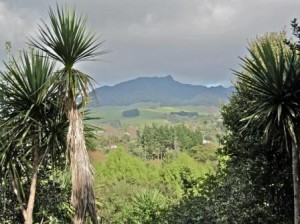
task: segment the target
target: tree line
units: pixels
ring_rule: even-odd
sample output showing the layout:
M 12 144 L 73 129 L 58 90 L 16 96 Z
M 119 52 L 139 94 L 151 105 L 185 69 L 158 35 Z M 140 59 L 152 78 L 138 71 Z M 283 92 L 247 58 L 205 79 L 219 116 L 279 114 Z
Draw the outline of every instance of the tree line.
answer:
M 147 157 L 152 159 L 155 158 L 159 159 L 163 159 L 166 153 L 171 150 L 175 150 L 179 151 L 190 150 L 197 146 L 201 145 L 203 140 L 203 136 L 200 128 L 192 129 L 183 124 L 181 125 L 169 126 L 171 125 L 159 125 L 153 124 L 150 126 L 146 125 L 142 130 L 137 130 L 137 140 L 138 144 L 142 147 L 145 153 L 147 153 Z

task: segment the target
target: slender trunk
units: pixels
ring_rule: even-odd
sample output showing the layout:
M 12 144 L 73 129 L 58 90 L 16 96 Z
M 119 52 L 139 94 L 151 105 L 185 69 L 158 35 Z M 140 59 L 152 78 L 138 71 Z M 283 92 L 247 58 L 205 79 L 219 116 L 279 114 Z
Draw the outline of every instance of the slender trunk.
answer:
M 72 178 L 72 191 L 71 202 L 75 209 L 74 224 L 80 224 L 85 223 L 86 219 L 86 214 L 89 213 L 93 223 L 98 223 L 97 220 L 96 212 L 94 195 L 92 183 L 93 179 L 92 169 L 90 163 L 86 147 L 83 129 L 83 124 L 82 117 L 80 111 L 76 107 L 76 106 L 74 101 L 68 112 L 69 128 L 67 136 L 67 142 L 70 155 Z
M 38 150 L 39 150 L 38 146 L 35 146 L 34 151 L 34 160 L 33 171 L 30 188 L 30 194 L 28 200 L 26 212 L 27 214 L 27 218 L 25 221 L 26 224 L 32 224 L 33 222 L 33 212 L 35 200 L 36 192 L 37 181 L 38 177 L 39 159 L 39 154 Z
M 300 175 L 299 177 L 300 171 L 299 157 L 300 141 L 300 127 L 297 127 L 296 130 L 296 135 L 297 141 L 296 145 L 295 142 L 292 147 L 292 165 L 293 179 L 294 199 L 294 224 L 300 224 L 300 179 Z
M 34 162 L 33 166 L 32 177 L 30 187 L 30 192 L 27 204 L 27 209 L 24 208 L 23 204 L 24 202 L 21 197 L 17 188 L 17 186 L 14 178 L 11 172 L 10 173 L 11 185 L 12 183 L 13 190 L 16 196 L 19 203 L 19 207 L 22 213 L 25 223 L 26 224 L 32 224 L 33 222 L 33 212 L 35 199 L 36 193 L 36 189 L 38 174 L 38 170 L 40 161 L 39 160 L 38 147 L 35 147 L 34 152 Z

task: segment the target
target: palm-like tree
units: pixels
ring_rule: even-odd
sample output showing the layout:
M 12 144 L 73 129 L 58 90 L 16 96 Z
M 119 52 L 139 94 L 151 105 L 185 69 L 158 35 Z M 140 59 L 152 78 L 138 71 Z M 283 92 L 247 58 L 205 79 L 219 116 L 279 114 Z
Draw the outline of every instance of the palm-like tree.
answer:
M 284 45 L 282 40 L 272 41 L 269 37 L 254 43 L 254 46 L 249 51 L 251 56 L 241 60 L 245 63 L 242 65 L 244 72 L 236 72 L 239 80 L 238 85 L 242 88 L 246 88 L 253 95 L 253 101 L 249 102 L 250 106 L 247 113 L 251 115 L 242 120 L 247 120 L 251 122 L 255 120 L 262 120 L 266 124 L 264 128 L 267 138 L 272 141 L 276 135 L 281 135 L 288 152 L 292 149 L 292 163 L 293 177 L 294 199 L 294 218 L 295 224 L 300 224 L 300 189 L 299 168 L 300 132 L 300 74 L 297 56 L 294 51 L 289 49 L 286 45 Z
M 39 34 L 37 39 L 31 39 L 30 44 L 34 47 L 40 49 L 55 60 L 63 64 L 63 68 L 57 72 L 60 82 L 60 89 L 62 104 L 67 115 L 69 123 L 69 127 L 67 135 L 67 143 L 71 165 L 72 181 L 72 194 L 71 201 L 75 209 L 74 223 L 84 223 L 86 219 L 86 215 L 88 212 L 94 224 L 97 222 L 95 207 L 95 202 L 92 184 L 92 170 L 86 148 L 86 144 L 83 132 L 83 128 L 82 115 L 80 111 L 76 100 L 80 95 L 83 106 L 87 103 L 89 98 L 88 93 L 89 89 L 92 85 L 92 78 L 86 74 L 75 69 L 74 65 L 78 62 L 85 60 L 92 60 L 95 56 L 107 53 L 97 51 L 101 44 L 97 40 L 94 33 L 86 29 L 86 18 L 77 15 L 75 10 L 71 10 L 67 8 L 61 9 L 57 6 L 56 11 L 49 9 L 50 25 L 44 23 L 39 29 Z
M 55 155 L 61 155 L 65 145 L 62 132 L 66 129 L 66 118 L 61 112 L 57 104 L 57 87 L 53 84 L 52 79 L 55 67 L 53 62 L 43 55 L 37 52 L 32 52 L 29 54 L 24 52 L 21 57 L 20 61 L 12 60 L 10 64 L 6 64 L 6 72 L 1 72 L 0 93 L 0 112 L 1 120 L 0 124 L 1 132 L 0 163 L 2 172 L 9 180 L 12 187 L 17 198 L 19 206 L 26 224 L 33 223 L 33 213 L 38 177 L 38 170 L 46 155 L 52 155 L 54 160 L 56 160 Z M 28 180 L 24 176 L 24 170 L 31 170 L 31 176 L 29 179 L 30 185 L 29 196 L 24 193 L 23 183 Z

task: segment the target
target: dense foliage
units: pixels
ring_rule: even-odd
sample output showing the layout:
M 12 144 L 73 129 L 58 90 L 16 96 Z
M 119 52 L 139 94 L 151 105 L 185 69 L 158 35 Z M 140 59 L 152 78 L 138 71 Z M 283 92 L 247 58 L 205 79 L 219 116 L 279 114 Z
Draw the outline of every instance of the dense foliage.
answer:
M 138 131 L 137 136 L 137 140 L 139 144 L 147 154 L 146 157 L 149 158 L 159 158 L 161 159 L 165 157 L 166 153 L 173 150 L 182 151 L 189 151 L 194 147 L 198 146 L 202 144 L 202 135 L 201 131 L 198 127 L 194 130 L 190 128 L 185 125 L 177 125 L 173 127 L 168 125 L 160 125 L 152 124 L 152 126 L 145 126 L 144 129 Z
M 48 222 L 61 223 L 71 223 L 72 221 L 73 210 L 69 200 L 71 190 L 70 179 L 70 174 L 66 169 L 64 172 L 57 170 L 50 169 L 45 164 L 40 171 L 40 180 L 37 187 L 36 198 L 36 202 L 34 210 L 35 216 L 35 220 L 43 221 L 44 223 Z M 23 223 L 23 218 L 20 211 L 17 208 L 19 207 L 16 196 L 12 191 L 10 185 L 0 185 L 0 195 L 1 199 L 0 206 L 0 223 L 6 224 L 17 223 Z M 29 178 L 30 174 L 30 170 L 28 170 L 26 176 L 24 172 L 23 184 L 25 189 L 25 194 L 28 195 Z
M 159 223 L 165 221 L 165 216 L 169 206 L 179 201 L 185 193 L 197 194 L 199 185 L 205 178 L 206 174 L 211 174 L 215 172 L 213 167 L 210 163 L 200 164 L 191 157 L 185 153 L 175 153 L 162 160 L 144 160 L 134 156 L 122 149 L 115 149 L 108 154 L 106 160 L 102 162 L 96 161 L 93 162 L 96 172 L 96 192 L 97 200 L 101 202 L 100 207 L 101 215 L 104 223 L 127 223 L 139 223 L 143 220 L 146 223 Z M 189 185 L 189 181 L 196 181 L 198 185 Z
M 290 155 L 282 146 L 282 136 L 279 135 L 275 136 L 275 140 L 271 142 L 265 138 L 263 126 L 267 121 L 260 119 L 248 124 L 247 128 L 244 128 L 243 118 L 252 113 L 248 109 L 254 97 L 253 92 L 236 85 L 236 92 L 232 97 L 229 104 L 223 107 L 222 112 L 224 123 L 228 130 L 228 134 L 224 137 L 224 145 L 219 151 L 220 156 L 224 159 L 217 174 L 206 179 L 204 183 L 200 185 L 200 194 L 196 196 L 186 195 L 182 201 L 171 209 L 168 219 L 170 223 L 286 223 L 293 223 L 293 193 L 292 178 L 291 159 Z M 282 35 L 270 34 L 267 38 L 277 38 L 277 41 L 283 41 Z

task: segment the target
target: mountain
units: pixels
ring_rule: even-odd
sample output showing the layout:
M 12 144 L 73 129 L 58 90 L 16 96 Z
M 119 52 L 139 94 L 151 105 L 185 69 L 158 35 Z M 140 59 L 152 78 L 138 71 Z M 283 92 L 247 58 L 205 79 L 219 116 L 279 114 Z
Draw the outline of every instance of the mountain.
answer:
M 90 107 L 105 106 L 126 106 L 140 102 L 159 102 L 163 106 L 199 105 L 218 106 L 222 103 L 228 102 L 228 97 L 234 91 L 233 87 L 224 88 L 223 86 L 209 87 L 197 85 L 184 84 L 174 80 L 172 76 L 167 76 L 163 77 L 141 77 L 112 86 L 105 86 L 95 89 L 95 98 L 91 93 L 92 99 Z

